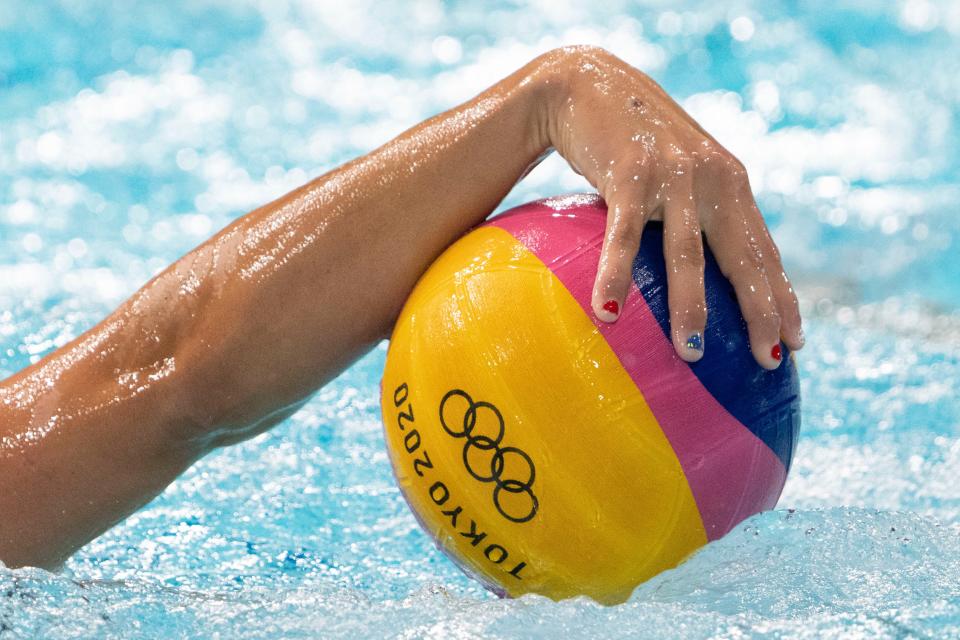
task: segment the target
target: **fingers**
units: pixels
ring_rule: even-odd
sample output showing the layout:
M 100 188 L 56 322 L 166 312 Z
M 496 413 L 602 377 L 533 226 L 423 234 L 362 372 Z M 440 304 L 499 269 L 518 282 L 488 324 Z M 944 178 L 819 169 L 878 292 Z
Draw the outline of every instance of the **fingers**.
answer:
M 781 317 L 781 335 L 785 344 L 792 350 L 802 349 L 805 343 L 805 339 L 799 307 L 799 303 L 791 283 L 781 265 L 777 264 L 776 270 L 768 276 L 778 303 L 778 307 Z
M 595 314 L 602 322 L 615 322 L 619 316 L 632 281 L 632 266 L 639 248 L 643 228 L 646 221 L 646 207 L 643 189 L 638 186 L 631 185 L 625 188 L 612 187 L 607 199 L 608 209 L 606 230 L 592 297 L 592 306 Z
M 754 219 L 759 222 L 761 243 L 763 250 L 765 269 L 781 320 L 780 335 L 786 345 L 792 350 L 800 350 L 804 344 L 804 338 L 798 300 L 791 283 L 783 268 L 779 252 L 763 220 L 758 208 L 753 204 Z
M 677 177 L 671 186 L 663 205 L 664 229 L 664 253 L 666 264 L 668 300 L 671 334 L 674 346 L 679 356 L 687 362 L 697 362 L 704 354 L 704 330 L 707 314 L 704 291 L 704 257 L 702 239 L 695 201 L 692 192 L 692 179 L 688 173 Z
M 742 165 L 739 171 L 727 172 L 713 193 L 721 193 L 703 222 L 721 270 L 733 285 L 748 331 L 751 353 L 761 366 L 768 369 L 778 368 L 784 356 L 783 344 L 793 350 L 803 347 L 803 335 L 797 298 L 782 266 L 779 254 L 752 196 Z M 653 198 L 664 217 L 664 253 L 666 262 L 671 338 L 678 356 L 689 362 L 699 361 L 705 350 L 704 330 L 707 316 L 704 292 L 704 261 L 700 214 L 697 204 L 691 166 L 678 160 L 668 172 Z M 605 193 L 608 204 L 607 226 L 592 301 L 593 311 L 602 322 L 616 322 L 633 279 L 632 266 L 640 244 L 643 229 L 653 207 L 648 197 L 648 181 L 635 179 L 612 186 Z
M 783 356 L 780 340 L 780 316 L 772 289 L 766 275 L 761 245 L 751 222 L 741 211 L 731 211 L 726 214 L 711 217 L 707 232 L 720 269 L 734 287 L 739 305 L 747 325 L 751 350 L 757 362 L 766 369 L 778 368 Z M 727 206 L 736 204 L 727 202 Z

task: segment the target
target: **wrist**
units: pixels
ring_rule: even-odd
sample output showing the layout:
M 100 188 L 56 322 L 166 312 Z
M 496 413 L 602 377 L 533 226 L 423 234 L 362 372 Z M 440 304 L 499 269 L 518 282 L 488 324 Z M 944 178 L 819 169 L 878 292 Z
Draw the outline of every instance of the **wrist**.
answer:
M 587 45 L 581 45 L 558 48 L 541 55 L 531 63 L 532 69 L 528 77 L 530 81 L 535 87 L 535 130 L 536 142 L 541 150 L 551 147 L 559 148 L 562 144 L 561 128 L 564 106 L 569 103 L 574 93 L 577 82 L 581 80 L 584 71 L 603 67 L 611 54 L 601 48 Z
M 521 83 L 529 87 L 530 105 L 530 141 L 535 156 L 539 156 L 554 146 L 557 116 L 566 92 L 566 83 L 562 59 L 564 54 L 562 49 L 554 49 L 534 59 L 528 66 L 529 71 Z
M 530 88 L 531 103 L 531 141 L 537 156 L 546 150 L 555 146 L 557 116 L 561 106 L 567 95 L 569 55 L 568 49 L 554 49 L 534 59 L 528 66 L 528 72 L 521 83 Z

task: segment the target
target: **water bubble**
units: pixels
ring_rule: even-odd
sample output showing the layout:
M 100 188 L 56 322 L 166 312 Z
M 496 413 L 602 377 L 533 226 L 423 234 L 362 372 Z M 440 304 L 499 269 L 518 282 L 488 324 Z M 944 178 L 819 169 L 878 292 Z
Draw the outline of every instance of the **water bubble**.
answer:
M 735 40 L 743 42 L 750 40 L 753 36 L 755 32 L 755 26 L 753 21 L 747 16 L 739 16 L 731 20 L 729 27 L 730 33 Z
M 680 33 L 683 26 L 683 21 L 680 15 L 673 11 L 667 11 L 660 14 L 657 20 L 656 28 L 659 33 L 666 36 L 672 36 Z
M 907 0 L 902 5 L 900 13 L 900 22 L 907 30 L 914 31 L 929 31 L 933 29 L 938 25 L 939 19 L 939 11 L 936 5 L 928 0 Z
M 45 164 L 51 164 L 55 163 L 60 159 L 64 146 L 63 139 L 57 134 L 53 132 L 47 132 L 39 137 L 36 143 L 36 154 L 38 159 Z
M 32 201 L 24 199 L 19 199 L 12 204 L 6 207 L 6 219 L 10 224 L 19 225 L 31 223 L 36 219 L 38 212 L 37 206 Z
M 462 46 L 459 40 L 453 37 L 447 36 L 440 36 L 434 39 L 431 49 L 434 56 L 440 63 L 451 65 L 459 62 L 462 56 Z
M 81 238 L 77 237 L 68 241 L 67 246 L 67 250 L 72 258 L 77 259 L 84 257 L 87 253 L 87 243 Z
M 179 168 L 185 171 L 192 171 L 197 167 L 199 160 L 199 156 L 195 149 L 188 147 L 177 150 L 176 157 L 176 163 Z
M 43 240 L 37 233 L 29 233 L 24 235 L 21 243 L 24 250 L 29 253 L 35 253 L 40 251 L 43 246 Z

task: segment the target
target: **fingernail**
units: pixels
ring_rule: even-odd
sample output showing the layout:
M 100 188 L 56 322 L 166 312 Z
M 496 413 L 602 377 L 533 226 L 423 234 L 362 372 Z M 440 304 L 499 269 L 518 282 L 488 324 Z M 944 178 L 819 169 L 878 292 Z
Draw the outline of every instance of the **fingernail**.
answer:
M 771 352 L 771 357 L 779 363 L 782 359 L 782 351 L 779 342 L 772 347 Z
M 619 316 L 619 303 L 615 300 L 608 300 L 603 306 L 602 308 L 615 316 Z
M 702 353 L 704 349 L 703 344 L 703 340 L 701 332 L 694 332 L 687 337 L 686 344 L 687 349 L 693 350 Z

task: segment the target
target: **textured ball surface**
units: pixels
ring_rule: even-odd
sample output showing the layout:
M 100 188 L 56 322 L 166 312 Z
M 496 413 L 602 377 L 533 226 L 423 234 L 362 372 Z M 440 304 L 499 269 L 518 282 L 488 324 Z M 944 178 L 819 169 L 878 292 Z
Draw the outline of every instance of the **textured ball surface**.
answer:
M 799 385 L 792 355 L 785 351 L 780 368 L 767 372 L 754 361 L 734 292 L 707 251 L 705 275 L 708 313 L 704 358 L 691 365 L 678 358 L 670 341 L 662 226 L 648 223 L 633 269 L 633 285 L 616 324 L 604 324 L 596 318 L 589 304 L 607 216 L 603 202 L 592 196 L 571 196 L 529 203 L 494 218 L 453 244 L 420 279 L 400 315 L 390 343 L 383 382 L 382 407 L 389 453 L 401 491 L 424 528 L 454 561 L 497 592 L 513 596 L 533 592 L 557 599 L 583 594 L 605 603 L 625 601 L 637 584 L 677 564 L 702 545 L 720 537 L 750 515 L 774 507 L 785 483 L 799 428 Z

